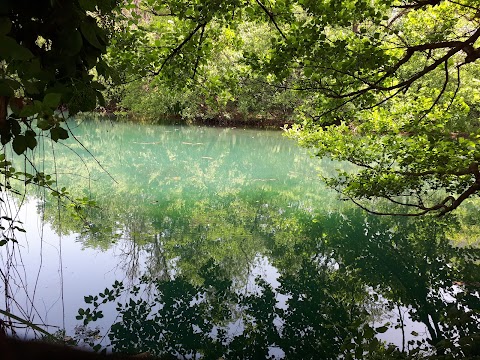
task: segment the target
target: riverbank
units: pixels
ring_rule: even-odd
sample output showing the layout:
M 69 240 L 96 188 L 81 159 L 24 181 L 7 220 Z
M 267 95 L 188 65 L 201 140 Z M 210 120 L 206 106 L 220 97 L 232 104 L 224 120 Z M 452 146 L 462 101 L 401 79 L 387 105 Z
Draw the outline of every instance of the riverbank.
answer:
M 289 126 L 293 125 L 292 114 L 275 114 L 268 116 L 255 114 L 249 115 L 245 115 L 238 112 L 218 113 L 219 114 L 205 116 L 205 115 L 190 117 L 183 117 L 178 114 L 164 114 L 160 116 L 148 116 L 139 114 L 131 111 L 120 109 L 113 110 L 109 109 L 101 108 L 92 113 L 85 113 L 84 116 L 92 116 L 100 118 L 106 118 L 112 121 L 122 121 L 135 122 L 145 124 L 191 125 L 198 126 L 224 127 L 247 128 L 254 128 L 274 130 L 281 130 L 285 125 Z

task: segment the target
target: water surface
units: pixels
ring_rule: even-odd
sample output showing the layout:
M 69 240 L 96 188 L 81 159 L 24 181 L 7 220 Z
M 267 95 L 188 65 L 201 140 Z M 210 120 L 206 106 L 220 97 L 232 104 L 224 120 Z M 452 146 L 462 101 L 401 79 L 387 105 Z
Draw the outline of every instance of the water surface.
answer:
M 321 184 L 317 173 L 328 173 L 341 165 L 328 160 L 313 159 L 278 131 L 124 124 L 88 121 L 68 123 L 74 135 L 65 145 L 45 143 L 36 155 L 36 167 L 48 173 L 56 173 L 58 189 L 65 187 L 74 204 L 50 196 L 38 190 L 29 192 L 18 214 L 25 222 L 26 235 L 19 234 L 19 246 L 2 247 L 2 258 L 10 280 L 7 302 L 12 312 L 48 326 L 49 332 L 64 328 L 69 336 L 119 352 L 169 353 L 178 357 L 235 358 L 335 358 L 352 356 L 360 359 L 364 354 L 398 354 L 420 351 L 425 357 L 434 350 L 460 358 L 474 353 L 478 334 L 478 250 L 453 246 L 451 239 L 463 237 L 465 218 L 419 219 L 372 217 L 342 200 Z M 92 199 L 96 206 L 87 206 Z

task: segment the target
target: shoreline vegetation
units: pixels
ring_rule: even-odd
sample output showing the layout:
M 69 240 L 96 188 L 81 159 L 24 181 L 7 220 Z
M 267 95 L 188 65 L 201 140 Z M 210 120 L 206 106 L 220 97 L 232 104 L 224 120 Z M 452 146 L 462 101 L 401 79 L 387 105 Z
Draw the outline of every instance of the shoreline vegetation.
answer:
M 275 114 L 271 116 L 266 116 L 255 114 L 249 115 L 245 115 L 239 112 L 225 112 L 213 115 L 207 116 L 184 117 L 179 114 L 145 115 L 126 109 L 118 109 L 100 108 L 92 112 L 83 113 L 80 117 L 87 117 L 92 116 L 96 118 L 105 118 L 117 121 L 125 121 L 150 124 L 154 123 L 163 124 L 188 125 L 197 126 L 224 127 L 253 128 L 273 130 L 280 130 L 286 127 L 290 127 L 295 123 L 291 118 L 291 114 L 285 115 Z

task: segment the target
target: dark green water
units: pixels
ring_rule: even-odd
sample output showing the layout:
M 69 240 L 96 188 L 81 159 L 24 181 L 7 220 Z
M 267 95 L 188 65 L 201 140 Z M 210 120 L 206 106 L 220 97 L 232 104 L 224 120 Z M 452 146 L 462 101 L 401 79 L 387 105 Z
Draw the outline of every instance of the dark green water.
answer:
M 479 249 L 454 246 L 453 240 L 473 241 L 475 221 L 471 216 L 414 219 L 370 216 L 324 188 L 317 176 L 341 165 L 326 160 L 312 159 L 279 132 L 253 130 L 119 124 L 104 122 L 69 123 L 76 138 L 95 156 L 95 160 L 72 138 L 66 146 L 58 145 L 37 155 L 37 165 L 52 173 L 56 164 L 59 187 L 67 187 L 70 199 L 96 200 L 96 207 L 72 206 L 49 197 L 37 202 L 40 193 L 31 192 L 19 215 L 25 217 L 27 234 L 20 264 L 25 270 L 25 293 L 16 291 L 22 305 L 12 305 L 14 311 L 66 329 L 67 335 L 120 352 L 170 353 L 180 358 L 253 358 L 282 357 L 298 359 L 376 358 L 474 358 L 480 351 Z M 3 251 L 4 265 L 13 255 Z

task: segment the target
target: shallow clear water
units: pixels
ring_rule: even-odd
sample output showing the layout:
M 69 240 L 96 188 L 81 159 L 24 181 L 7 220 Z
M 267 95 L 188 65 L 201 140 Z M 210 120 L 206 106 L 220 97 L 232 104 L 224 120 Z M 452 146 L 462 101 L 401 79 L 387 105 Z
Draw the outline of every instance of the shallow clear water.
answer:
M 325 159 L 313 159 L 278 131 L 125 124 L 105 122 L 69 122 L 74 136 L 63 145 L 44 143 L 35 157 L 36 167 L 50 174 L 56 171 L 58 188 L 65 187 L 78 207 L 32 188 L 23 202 L 14 197 L 8 204 L 21 204 L 18 217 L 25 222 L 26 234 L 17 234 L 18 243 L 2 247 L 3 272 L 10 281 L 5 302 L 11 312 L 36 323 L 56 326 L 78 340 L 85 336 L 84 320 L 90 330 L 98 326 L 101 333 L 88 339 L 115 351 L 164 353 L 190 358 L 203 354 L 206 358 L 235 357 L 337 358 L 351 354 L 358 358 L 362 352 L 383 354 L 388 351 L 429 350 L 448 338 L 450 352 L 465 356 L 460 340 L 473 342 L 479 330 L 478 316 L 473 311 L 478 305 L 478 250 L 453 247 L 449 237 L 462 235 L 461 219 L 417 219 L 372 217 L 340 199 L 320 182 L 318 173 L 328 174 L 341 165 Z M 451 314 L 453 306 L 463 316 L 459 322 Z M 77 204 L 92 199 L 96 201 L 94 208 Z M 102 316 L 94 321 L 90 315 L 100 310 Z M 112 287 L 115 281 L 122 281 L 123 289 Z M 44 328 L 53 333 L 57 328 L 51 326 Z M 388 342 L 397 347 L 388 350 Z

